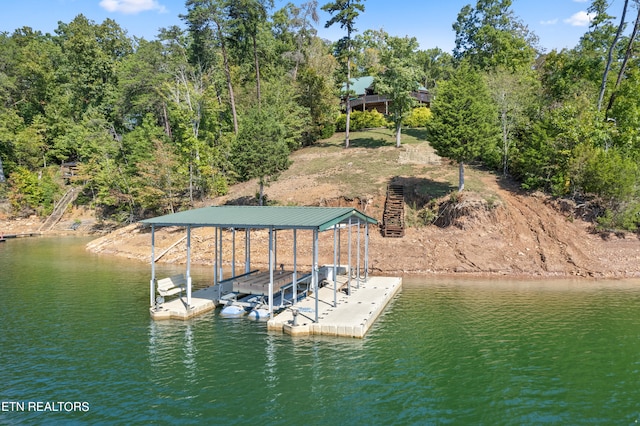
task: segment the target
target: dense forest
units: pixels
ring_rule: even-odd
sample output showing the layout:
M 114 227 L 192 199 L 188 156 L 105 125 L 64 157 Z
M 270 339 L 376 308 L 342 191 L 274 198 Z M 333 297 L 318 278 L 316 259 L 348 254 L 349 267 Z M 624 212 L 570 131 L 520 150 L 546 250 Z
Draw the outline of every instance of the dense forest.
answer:
M 365 0 L 336 0 L 320 6 L 316 0 L 275 10 L 272 0 L 187 0 L 183 26 L 160 29 L 155 40 L 132 38 L 113 20 L 96 23 L 79 14 L 69 23 L 60 22 L 53 35 L 25 27 L 0 35 L 0 197 L 9 201 L 14 215 L 46 215 L 71 187 L 81 194 L 75 202 L 95 209 L 96 216 L 124 222 L 183 209 L 199 200 L 225 193 L 230 184 L 256 178 L 260 186 L 257 201 L 262 202 L 263 188 L 289 166 L 289 153 L 344 130 L 346 150 L 349 146 L 349 132 L 377 124 L 395 129 L 400 147 L 402 127 L 427 126 L 429 140 L 439 154 L 459 162 L 461 191 L 464 187 L 464 164 L 479 164 L 519 181 L 523 188 L 586 201 L 597 206 L 600 226 L 638 231 L 640 221 L 640 65 L 639 47 L 636 37 L 640 24 L 640 0 L 626 1 L 613 13 L 612 1 L 594 0 L 590 3 L 591 25 L 575 48 L 546 52 L 538 46 L 537 38 L 511 9 L 511 0 L 481 0 L 462 8 L 454 21 L 455 49 L 449 53 L 437 48 L 420 51 L 416 38 L 391 36 L 381 29 L 357 30 L 358 15 L 366 13 Z M 373 75 L 376 91 L 393 99 L 388 116 L 351 111 L 339 102 L 353 77 Z M 417 107 L 410 93 L 422 85 L 434 95 L 430 111 Z M 340 26 L 345 37 L 333 42 L 317 37 L 317 26 Z M 318 22 L 319 7 L 331 14 L 329 22 Z

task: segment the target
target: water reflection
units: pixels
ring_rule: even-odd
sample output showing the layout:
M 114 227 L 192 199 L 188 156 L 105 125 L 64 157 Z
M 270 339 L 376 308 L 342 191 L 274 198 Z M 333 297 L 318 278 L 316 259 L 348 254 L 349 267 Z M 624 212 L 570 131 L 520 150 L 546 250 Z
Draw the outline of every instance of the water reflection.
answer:
M 266 361 L 264 369 L 265 379 L 267 387 L 272 389 L 276 387 L 278 383 L 278 370 L 277 355 L 276 353 L 277 349 L 277 345 L 276 336 L 272 334 L 265 336 L 265 347 Z
M 363 340 L 319 336 L 296 337 L 268 332 L 265 324 L 243 320 L 224 320 L 215 311 L 189 321 L 151 321 L 147 312 L 149 266 L 95 257 L 76 247 L 67 249 L 58 241 L 11 242 L 0 251 L 0 316 L 0 364 L 7 373 L 0 388 L 4 400 L 48 399 L 89 400 L 92 410 L 83 417 L 0 412 L 0 424 L 68 423 L 109 424 L 133 423 L 200 424 L 213 422 L 226 425 L 259 423 L 272 424 L 540 424 L 631 424 L 640 418 L 640 281 L 550 281 L 454 280 L 438 277 L 405 279 L 404 289 Z

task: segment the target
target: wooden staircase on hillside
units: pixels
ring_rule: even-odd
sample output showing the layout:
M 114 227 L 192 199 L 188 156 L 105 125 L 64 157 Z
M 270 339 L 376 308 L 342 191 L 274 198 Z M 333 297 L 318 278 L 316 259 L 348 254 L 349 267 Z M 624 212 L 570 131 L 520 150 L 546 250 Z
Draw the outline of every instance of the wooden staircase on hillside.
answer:
M 401 185 L 388 185 L 382 223 L 382 231 L 384 237 L 403 237 L 405 224 L 404 221 L 404 187 Z
M 67 208 L 77 197 L 80 192 L 81 192 L 79 188 L 70 188 L 65 194 L 58 202 L 54 207 L 54 209 L 52 213 L 47 219 L 40 227 L 38 231 L 41 232 L 46 232 L 51 230 L 60 220 L 64 214 Z

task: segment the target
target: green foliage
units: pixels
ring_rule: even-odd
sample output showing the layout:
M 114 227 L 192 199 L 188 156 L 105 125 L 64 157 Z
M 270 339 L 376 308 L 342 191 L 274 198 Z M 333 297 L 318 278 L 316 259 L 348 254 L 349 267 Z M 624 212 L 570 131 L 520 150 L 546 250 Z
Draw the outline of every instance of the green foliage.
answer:
M 381 113 L 376 110 L 371 110 L 361 111 L 357 110 L 352 112 L 351 115 L 350 130 L 355 131 L 372 128 L 387 127 L 387 121 L 382 113 Z M 336 127 L 338 131 L 345 131 L 346 119 L 346 114 L 340 114 L 336 121 Z
M 421 68 L 421 72 L 423 79 L 423 86 L 429 90 L 434 90 L 438 82 L 449 79 L 454 70 L 454 59 L 451 54 L 438 48 L 424 50 L 416 52 L 416 63 Z
M 80 14 L 69 23 L 60 22 L 54 34 L 43 34 L 26 27 L 0 35 L 0 171 L 9 179 L 4 189 L 19 214 L 46 214 L 59 194 L 55 173 L 63 162 L 78 162 L 78 172 L 72 183 L 85 185 L 80 200 L 96 208 L 96 214 L 132 220 L 139 216 L 180 210 L 199 198 L 226 193 L 230 181 L 257 178 L 265 186 L 288 166 L 287 153 L 345 129 L 346 116 L 339 116 L 339 88 L 350 73 L 375 76 L 377 91 L 390 97 L 389 118 L 376 111 L 351 111 L 350 130 L 386 127 L 425 127 L 438 153 L 461 162 L 476 161 L 514 176 L 528 189 L 543 189 L 557 195 L 589 194 L 602 202 L 607 214 L 600 219 L 603 225 L 637 229 L 640 177 L 635 163 L 640 159 L 640 58 L 634 45 L 625 53 L 628 38 L 621 39 L 613 53 L 605 95 L 606 114 L 595 109 L 607 58 L 617 26 L 608 0 L 592 0 L 588 11 L 596 17 L 576 48 L 536 55 L 536 37 L 512 14 L 512 0 L 480 0 L 462 8 L 455 23 L 456 39 L 455 57 L 439 49 L 419 51 L 412 37 L 391 37 L 382 30 L 364 29 L 361 37 L 352 37 L 358 15 L 364 11 L 363 0 L 335 0 L 322 7 L 331 17 L 326 26 L 339 25 L 347 36 L 332 45 L 316 37 L 317 3 L 289 4 L 272 14 L 271 0 L 186 0 L 185 30 L 175 27 L 161 29 L 157 40 L 133 40 L 110 18 L 99 24 Z M 410 93 L 420 83 L 434 94 L 432 109 L 412 107 Z M 387 129 L 361 134 L 353 143 L 373 148 L 389 143 Z M 429 220 L 429 211 L 416 213 L 416 223 Z M 369 133 L 385 133 L 383 139 Z
M 606 149 L 585 143 L 577 146 L 574 150 L 570 164 L 570 169 L 576 189 L 584 193 L 596 195 L 604 200 L 608 206 L 615 205 L 632 200 L 638 194 L 637 181 L 640 176 L 636 161 L 623 154 L 620 150 L 615 148 Z
M 237 139 L 232 147 L 232 162 L 235 170 L 240 180 L 246 180 L 257 178 L 261 187 L 267 185 L 272 181 L 276 180 L 281 173 L 290 166 L 289 153 L 289 143 L 288 130 L 283 122 L 278 119 L 277 105 L 271 104 L 262 108 L 257 107 L 250 110 L 241 120 L 241 129 Z
M 334 91 L 333 74 L 337 65 L 335 60 L 329 60 L 330 56 L 320 54 L 327 48 L 314 43 L 310 48 L 318 55 L 317 59 L 301 66 L 296 83 L 299 93 L 299 99 L 300 105 L 308 109 L 310 117 L 310 124 L 303 134 L 303 145 L 309 145 L 320 139 L 330 137 L 335 131 L 335 117 L 339 110 L 339 100 Z
M 422 106 L 413 109 L 406 119 L 404 120 L 404 124 L 408 127 L 416 128 L 423 127 L 427 127 L 428 123 L 432 116 L 431 110 L 429 108 Z
M 380 61 L 384 69 L 376 79 L 374 84 L 378 93 L 387 97 L 390 101 L 388 109 L 391 121 L 395 124 L 396 134 L 396 143 L 399 148 L 401 142 L 401 126 L 417 102 L 411 93 L 418 90 L 421 77 L 418 72 L 419 68 L 415 67 L 415 52 L 418 46 L 416 39 L 407 37 L 403 38 L 389 36 L 385 34 Z
M 536 54 L 535 49 L 537 38 L 511 11 L 512 0 L 478 0 L 475 8 L 470 5 L 464 6 L 458 15 L 457 20 L 453 25 L 456 35 L 456 46 L 454 50 L 454 56 L 459 59 L 467 59 L 473 66 L 483 70 L 488 70 L 503 67 L 509 68 L 513 70 L 524 69 L 532 64 Z
M 467 66 L 461 66 L 449 81 L 442 83 L 432 104 L 431 109 L 433 116 L 428 124 L 429 140 L 440 156 L 448 157 L 458 162 L 467 162 L 481 158 L 496 150 L 498 132 L 496 107 L 492 100 L 486 85 L 480 75 Z

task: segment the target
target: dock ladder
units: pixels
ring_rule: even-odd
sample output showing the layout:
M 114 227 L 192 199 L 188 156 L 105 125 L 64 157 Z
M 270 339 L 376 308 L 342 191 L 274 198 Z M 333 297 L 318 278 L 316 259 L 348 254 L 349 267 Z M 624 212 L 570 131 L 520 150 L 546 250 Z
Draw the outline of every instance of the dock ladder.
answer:
M 404 187 L 401 185 L 394 185 L 392 184 L 387 186 L 387 192 L 383 216 L 382 231 L 384 237 L 403 237 L 405 224 L 404 221 Z

